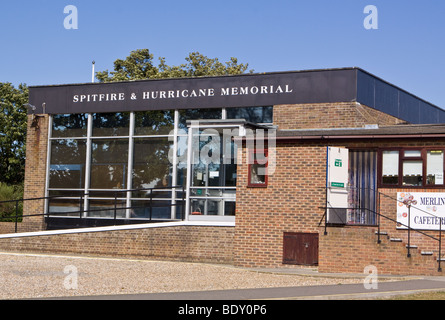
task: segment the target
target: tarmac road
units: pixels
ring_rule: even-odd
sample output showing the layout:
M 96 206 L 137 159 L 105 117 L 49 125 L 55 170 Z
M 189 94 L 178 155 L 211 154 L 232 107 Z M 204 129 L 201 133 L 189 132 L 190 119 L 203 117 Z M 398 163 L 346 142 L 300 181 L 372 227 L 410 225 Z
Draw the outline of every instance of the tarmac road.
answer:
M 289 287 L 273 288 L 247 289 L 206 291 L 157 293 L 119 295 L 87 296 L 83 297 L 49 298 L 53 300 L 336 300 L 381 298 L 397 295 L 410 294 L 431 291 L 445 291 L 445 279 L 438 277 L 425 278 L 399 281 L 383 282 L 379 283 L 377 289 L 366 289 L 363 284 L 326 285 L 316 286 Z

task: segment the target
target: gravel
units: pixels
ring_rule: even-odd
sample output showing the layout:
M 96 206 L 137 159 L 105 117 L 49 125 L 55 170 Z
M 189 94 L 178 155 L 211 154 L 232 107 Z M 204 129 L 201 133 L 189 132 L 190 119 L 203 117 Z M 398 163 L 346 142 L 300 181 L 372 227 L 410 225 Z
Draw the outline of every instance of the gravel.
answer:
M 21 299 L 53 297 L 149 293 L 195 291 L 253 288 L 321 285 L 334 284 L 361 283 L 362 279 L 353 278 L 349 279 L 314 277 L 291 274 L 280 274 L 260 272 L 238 268 L 232 266 L 196 263 L 145 260 L 86 257 L 4 253 L 0 253 L 0 299 Z

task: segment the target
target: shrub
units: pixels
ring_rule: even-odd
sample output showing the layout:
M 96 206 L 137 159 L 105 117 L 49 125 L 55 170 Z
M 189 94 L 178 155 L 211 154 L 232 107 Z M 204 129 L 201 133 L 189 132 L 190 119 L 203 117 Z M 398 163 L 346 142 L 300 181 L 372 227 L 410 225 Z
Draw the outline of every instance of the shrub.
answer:
M 16 211 L 16 206 L 17 206 L 17 212 L 19 217 L 19 221 L 21 221 L 21 217 L 23 212 L 23 201 L 18 201 L 18 207 L 16 201 L 10 201 L 13 200 L 19 200 L 23 198 L 23 189 L 24 191 L 23 185 L 10 185 L 0 182 L 0 218 L 1 216 L 0 222 L 15 221 Z

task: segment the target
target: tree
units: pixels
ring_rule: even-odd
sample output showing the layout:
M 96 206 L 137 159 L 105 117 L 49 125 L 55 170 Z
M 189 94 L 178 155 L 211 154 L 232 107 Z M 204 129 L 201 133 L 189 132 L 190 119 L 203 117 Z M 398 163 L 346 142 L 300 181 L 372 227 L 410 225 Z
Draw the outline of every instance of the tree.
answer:
M 28 103 L 28 87 L 24 84 L 20 84 L 17 89 L 10 83 L 0 83 L 0 181 L 9 184 L 19 184 L 23 182 L 24 178 L 25 156 L 25 148 L 27 125 L 27 112 L 25 104 Z
M 160 57 L 158 67 L 153 64 L 154 55 L 150 53 L 148 49 L 139 49 L 131 52 L 129 56 L 124 60 L 118 58 L 114 63 L 114 71 L 110 72 L 107 70 L 96 73 L 96 78 L 101 82 L 108 82 L 132 80 L 168 78 L 191 77 L 243 74 L 248 68 L 248 64 L 238 63 L 238 59 L 233 57 L 228 61 L 224 63 L 220 62 L 218 58 L 211 59 L 197 52 L 190 53 L 185 59 L 186 63 L 175 66 L 168 66 L 164 57 Z

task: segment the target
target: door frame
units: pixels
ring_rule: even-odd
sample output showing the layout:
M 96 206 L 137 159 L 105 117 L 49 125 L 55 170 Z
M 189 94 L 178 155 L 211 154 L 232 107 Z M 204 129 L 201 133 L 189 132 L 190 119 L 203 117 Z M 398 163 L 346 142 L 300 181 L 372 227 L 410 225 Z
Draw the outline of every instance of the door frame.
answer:
M 235 216 L 213 215 L 215 216 L 203 215 L 191 215 L 191 192 L 193 175 L 192 177 L 192 159 L 194 152 L 191 152 L 193 147 L 193 133 L 195 130 L 208 129 L 238 129 L 238 136 L 240 137 L 245 136 L 246 132 L 244 124 L 246 124 L 244 120 L 239 121 L 223 120 L 192 120 L 191 122 L 187 121 L 188 130 L 187 153 L 187 168 L 186 191 L 186 202 L 185 219 L 192 221 L 218 221 L 235 222 Z M 236 187 L 234 187 L 235 191 Z

